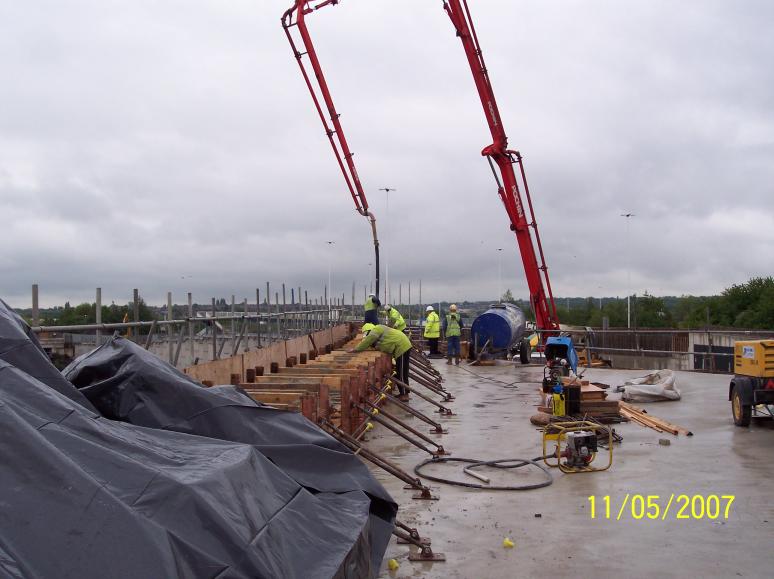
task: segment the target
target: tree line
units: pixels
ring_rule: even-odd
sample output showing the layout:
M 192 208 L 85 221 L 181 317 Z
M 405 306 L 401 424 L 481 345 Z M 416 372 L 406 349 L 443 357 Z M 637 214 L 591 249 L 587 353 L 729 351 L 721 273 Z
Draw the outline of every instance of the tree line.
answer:
M 752 278 L 746 283 L 732 285 L 716 296 L 673 296 L 659 297 L 646 293 L 641 296 L 632 296 L 632 326 L 646 328 L 688 328 L 719 327 L 774 330 L 774 276 Z M 588 298 L 556 298 L 557 314 L 563 324 L 582 326 L 601 327 L 606 317 L 610 327 L 627 327 L 627 298 Z M 84 303 L 74 306 L 68 302 L 64 305 L 40 310 L 41 325 L 77 325 L 96 323 L 96 303 Z M 133 320 L 133 304 L 120 305 L 114 303 L 102 306 L 102 323 L 116 323 Z M 464 309 L 464 317 L 470 321 L 489 307 L 489 302 L 464 301 L 458 304 Z M 146 321 L 162 318 L 166 308 L 153 308 L 140 299 L 140 319 Z M 530 320 L 534 320 L 529 303 L 515 298 L 508 289 L 501 300 L 519 305 Z M 187 305 L 175 305 L 173 309 L 173 317 L 182 318 L 187 316 Z M 225 311 L 230 307 L 224 297 L 216 301 L 216 310 Z M 30 321 L 31 309 L 16 310 Z M 212 306 L 194 304 L 194 310 L 208 309 Z M 442 311 L 448 308 L 448 302 L 441 302 Z M 423 315 L 417 310 L 414 304 L 414 315 Z
M 657 297 L 647 293 L 641 296 L 631 296 L 632 327 L 655 328 L 688 328 L 719 327 L 774 330 L 774 276 L 752 278 L 746 283 L 732 285 L 724 290 L 720 295 L 704 296 Z M 599 327 L 603 326 L 603 318 L 608 317 L 610 327 L 627 327 L 627 303 L 625 298 L 589 298 L 583 299 L 557 300 L 557 313 L 561 322 L 571 325 Z

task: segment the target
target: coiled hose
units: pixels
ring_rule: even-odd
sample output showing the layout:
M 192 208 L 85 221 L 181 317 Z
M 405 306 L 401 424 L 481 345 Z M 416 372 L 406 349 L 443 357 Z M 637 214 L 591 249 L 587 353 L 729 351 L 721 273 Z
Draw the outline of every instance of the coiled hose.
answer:
M 476 459 L 453 457 L 442 457 L 425 460 L 414 467 L 414 473 L 423 478 L 435 482 L 469 488 L 499 491 L 520 491 L 531 490 L 546 487 L 552 484 L 553 478 L 549 470 L 537 461 L 542 461 L 543 456 L 532 459 L 526 459 L 518 458 L 483 461 Z M 471 483 L 433 476 L 422 473 L 421 469 L 429 464 L 438 464 L 447 462 L 466 463 L 470 465 L 463 469 L 467 474 L 471 474 L 469 470 L 479 467 L 486 466 L 503 469 L 518 468 L 531 465 L 540 469 L 546 477 L 542 482 L 510 486 L 493 486 L 485 484 Z

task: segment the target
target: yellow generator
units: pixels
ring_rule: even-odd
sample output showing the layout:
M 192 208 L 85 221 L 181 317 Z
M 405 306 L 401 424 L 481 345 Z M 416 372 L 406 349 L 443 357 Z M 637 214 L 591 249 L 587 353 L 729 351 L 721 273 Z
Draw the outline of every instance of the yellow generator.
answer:
M 732 404 L 732 411 L 735 424 L 744 427 L 749 426 L 752 416 L 774 417 L 771 405 L 774 405 L 774 339 L 751 341 L 739 341 L 734 344 L 734 369 L 735 375 L 730 384 L 729 391 L 729 399 Z

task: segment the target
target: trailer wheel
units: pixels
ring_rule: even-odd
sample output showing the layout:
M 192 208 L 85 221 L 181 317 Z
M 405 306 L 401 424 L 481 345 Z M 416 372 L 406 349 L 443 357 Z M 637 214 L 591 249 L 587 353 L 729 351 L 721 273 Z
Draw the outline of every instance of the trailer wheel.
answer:
M 735 386 L 732 392 L 732 410 L 735 426 L 748 427 L 751 421 L 752 410 L 752 406 L 743 403 L 740 393 L 737 387 Z
M 529 343 L 525 340 L 520 341 L 519 355 L 520 353 L 520 362 L 523 364 L 529 364 L 531 356 L 531 349 Z

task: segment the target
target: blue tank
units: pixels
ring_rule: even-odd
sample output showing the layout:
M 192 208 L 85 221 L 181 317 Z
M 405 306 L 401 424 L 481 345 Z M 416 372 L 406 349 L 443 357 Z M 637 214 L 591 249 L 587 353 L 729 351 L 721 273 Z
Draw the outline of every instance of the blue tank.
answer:
M 526 318 L 521 309 L 515 305 L 510 303 L 494 304 L 485 312 L 476 318 L 471 327 L 471 345 L 477 344 L 478 349 L 483 348 L 485 343 L 490 340 L 489 350 L 508 350 L 517 344 L 525 334 Z

